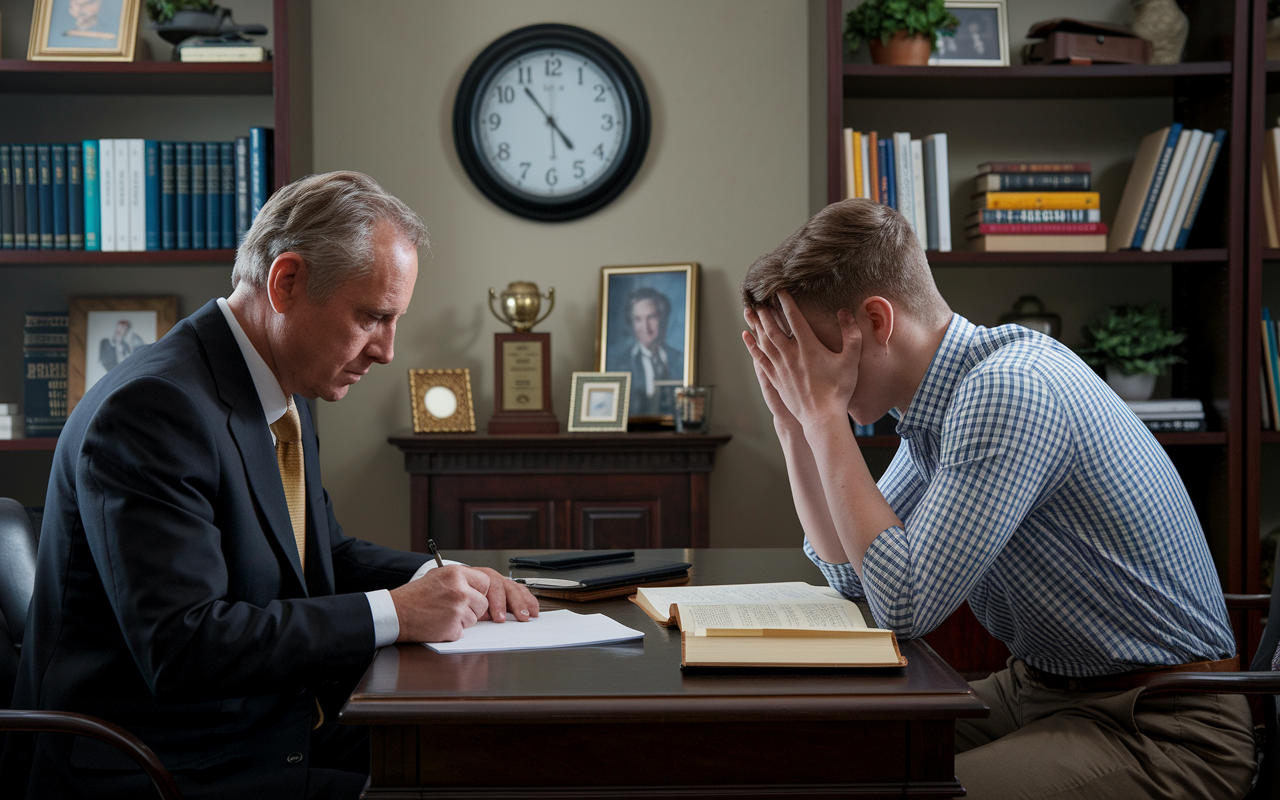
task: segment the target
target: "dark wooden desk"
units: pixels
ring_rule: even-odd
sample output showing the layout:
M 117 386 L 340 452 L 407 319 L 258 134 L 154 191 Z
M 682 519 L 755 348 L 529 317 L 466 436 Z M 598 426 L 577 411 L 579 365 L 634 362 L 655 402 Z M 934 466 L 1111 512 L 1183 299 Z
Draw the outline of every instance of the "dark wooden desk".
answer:
M 623 549 L 709 546 L 709 477 L 718 449 L 732 438 L 727 435 L 683 435 L 658 431 L 609 434 L 564 433 L 537 435 L 431 434 L 404 433 L 387 439 L 404 453 L 405 467 L 411 478 L 411 549 L 426 553 L 428 536 L 442 548 L 494 549 L 525 548 Z
M 371 725 L 372 783 L 368 798 L 496 798 L 596 800 L 628 798 L 901 798 L 952 797 L 962 790 L 954 775 L 954 720 L 987 715 L 987 707 L 968 691 L 968 685 L 923 642 L 901 642 L 909 666 L 895 671 L 680 671 L 678 633 L 659 626 L 623 598 L 578 605 L 548 601 L 542 606 L 604 613 L 646 634 L 642 642 L 571 649 L 443 656 L 417 644 L 382 648 L 341 714 L 345 723 Z M 694 564 L 693 581 L 702 584 L 795 580 L 823 584 L 819 573 L 797 549 L 657 550 Z M 504 569 L 511 551 L 453 553 L 473 564 Z

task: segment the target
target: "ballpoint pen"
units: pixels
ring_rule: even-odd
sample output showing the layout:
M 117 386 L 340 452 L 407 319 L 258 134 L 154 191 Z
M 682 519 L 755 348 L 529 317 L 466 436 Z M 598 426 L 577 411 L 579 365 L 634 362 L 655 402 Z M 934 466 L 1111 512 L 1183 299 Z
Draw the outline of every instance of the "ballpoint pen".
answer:
M 435 558 L 438 567 L 443 567 L 444 565 L 443 561 L 438 551 L 433 539 L 429 538 L 427 543 L 430 554 Z

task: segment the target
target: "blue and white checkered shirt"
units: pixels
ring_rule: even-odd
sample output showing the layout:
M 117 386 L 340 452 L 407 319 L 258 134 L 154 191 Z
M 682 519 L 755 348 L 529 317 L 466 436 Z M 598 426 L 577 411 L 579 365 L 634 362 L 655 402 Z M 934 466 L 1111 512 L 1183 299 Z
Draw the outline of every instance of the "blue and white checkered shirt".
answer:
M 878 487 L 903 524 L 883 531 L 865 553 L 861 582 L 850 564 L 826 564 L 806 541 L 805 550 L 835 588 L 850 597 L 866 596 L 877 624 L 909 639 L 938 627 L 966 598 L 981 623 L 1019 658 L 1037 668 L 1061 675 L 1087 676 L 1229 657 L 1236 653 L 1219 580 L 1199 522 L 1181 479 L 1161 446 L 1118 396 L 1066 347 L 1051 338 L 1012 324 L 988 330 L 955 315 L 921 384 L 897 427 L 902 443 Z

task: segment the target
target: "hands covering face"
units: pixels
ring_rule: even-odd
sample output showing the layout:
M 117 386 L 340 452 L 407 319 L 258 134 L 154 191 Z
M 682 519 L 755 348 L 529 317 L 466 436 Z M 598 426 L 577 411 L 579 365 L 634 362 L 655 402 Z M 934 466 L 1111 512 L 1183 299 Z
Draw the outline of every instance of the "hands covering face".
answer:
M 862 342 L 861 332 L 851 312 L 842 308 L 836 316 L 836 323 L 823 330 L 832 341 L 839 335 L 841 349 L 836 353 L 821 341 L 789 293 L 780 290 L 777 297 L 781 310 L 781 320 L 790 330 L 789 336 L 772 308 L 765 314 L 749 308 L 743 313 L 750 330 L 743 332 L 743 340 L 753 359 L 755 371 L 768 407 L 779 425 L 796 425 L 809 430 L 823 420 L 847 418 L 850 400 L 857 386 Z

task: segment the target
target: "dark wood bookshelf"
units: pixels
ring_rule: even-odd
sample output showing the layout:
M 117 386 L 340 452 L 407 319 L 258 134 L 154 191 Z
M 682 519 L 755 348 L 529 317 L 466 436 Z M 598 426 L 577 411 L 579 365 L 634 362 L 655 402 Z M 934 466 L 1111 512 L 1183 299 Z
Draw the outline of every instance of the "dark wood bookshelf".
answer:
M 843 97 L 913 99 L 947 98 L 951 99 L 1153 97 L 1173 95 L 1183 79 L 1213 77 L 1229 78 L 1232 72 L 1231 61 L 1203 61 L 1169 65 L 1042 65 L 998 67 L 897 66 L 845 63 L 842 67 Z
M 0 59 L 0 92 L 6 93 L 146 95 L 151 94 L 208 95 L 272 95 L 274 62 L 224 63 L 203 64 L 162 61 L 122 62 L 51 62 L 20 59 Z
M 1180 250 L 1147 253 L 1139 251 L 1099 252 L 1086 253 L 1074 252 L 982 252 L 961 250 L 948 252 L 927 251 L 926 255 L 931 265 L 1023 265 L 1046 264 L 1105 265 L 1144 265 L 1178 263 L 1225 263 L 1228 259 L 1227 249 L 1223 248 Z
M 1262 430 L 1260 433 L 1260 442 L 1264 444 L 1280 444 L 1280 431 L 1274 430 Z
M 10 440 L 0 440 L 0 452 L 31 451 L 53 451 L 56 447 L 58 439 L 54 437 L 42 437 L 38 438 L 29 438 Z
M 117 251 L 108 252 L 71 250 L 0 250 L 0 266 L 59 265 L 160 265 L 183 264 L 228 264 L 234 261 L 236 251 L 232 249 L 203 249 L 197 250 Z
M 1280 261 L 1280 249 L 1268 248 L 1263 248 L 1261 257 L 1263 261 Z

